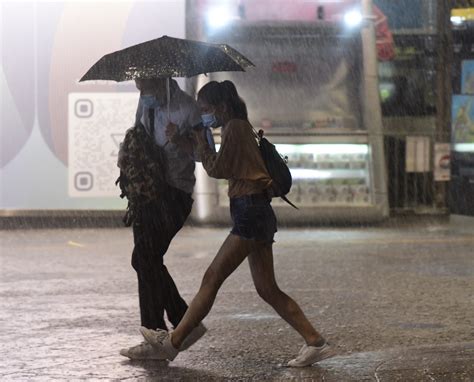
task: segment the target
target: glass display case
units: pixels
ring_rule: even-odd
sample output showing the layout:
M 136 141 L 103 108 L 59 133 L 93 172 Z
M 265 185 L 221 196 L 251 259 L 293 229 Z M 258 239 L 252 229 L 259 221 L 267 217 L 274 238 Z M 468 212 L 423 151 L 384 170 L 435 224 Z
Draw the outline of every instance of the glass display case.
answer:
M 369 205 L 371 201 L 371 184 L 368 157 L 368 144 L 275 144 L 279 153 L 288 158 L 288 165 L 292 174 L 293 186 L 287 197 L 298 206 L 304 207 L 313 206 L 354 206 Z M 218 202 L 220 206 L 228 205 L 227 187 L 227 181 L 221 179 L 217 182 L 218 192 Z M 275 206 L 290 206 L 281 199 L 276 198 L 271 202 Z
M 353 132 L 353 134 L 318 134 L 284 133 L 274 130 L 269 130 L 264 134 L 276 147 L 279 153 L 288 158 L 288 165 L 292 174 L 293 184 L 290 193 L 286 196 L 298 207 L 298 211 L 279 198 L 272 198 L 272 205 L 280 223 L 292 225 L 337 222 L 372 222 L 384 219 L 387 214 L 387 205 L 383 185 L 383 179 L 374 176 L 384 163 L 375 159 L 373 143 L 365 132 Z M 196 172 L 195 203 L 193 218 L 199 223 L 221 223 L 230 221 L 228 189 L 228 181 L 209 178 L 202 166 L 198 163 Z M 220 135 L 216 133 L 215 138 L 217 151 L 219 149 Z

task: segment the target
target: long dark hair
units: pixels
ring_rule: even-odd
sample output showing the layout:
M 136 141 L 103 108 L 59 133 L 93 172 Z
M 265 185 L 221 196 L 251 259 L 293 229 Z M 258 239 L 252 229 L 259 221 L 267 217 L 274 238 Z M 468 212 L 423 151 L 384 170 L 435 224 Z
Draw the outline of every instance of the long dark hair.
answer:
M 231 118 L 235 118 L 239 119 L 248 120 L 247 108 L 245 103 L 239 95 L 235 86 L 232 81 L 226 80 L 221 82 L 212 81 L 203 86 L 198 93 L 198 99 L 201 99 L 213 106 L 217 106 L 223 103 L 226 105 Z

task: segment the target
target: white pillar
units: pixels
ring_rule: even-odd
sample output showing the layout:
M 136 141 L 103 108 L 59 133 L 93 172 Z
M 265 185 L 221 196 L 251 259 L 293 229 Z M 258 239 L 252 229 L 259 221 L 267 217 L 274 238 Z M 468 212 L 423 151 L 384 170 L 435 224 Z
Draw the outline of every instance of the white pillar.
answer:
M 379 95 L 378 72 L 378 65 L 374 21 L 374 17 L 372 9 L 372 0 L 361 0 L 363 21 L 361 33 L 363 56 L 363 98 L 362 102 L 363 106 L 363 121 L 368 133 L 371 158 L 373 162 L 372 171 L 372 180 L 376 205 L 382 206 L 383 216 L 389 216 L 389 211 L 387 189 L 386 168 L 384 152 L 384 142 L 380 99 Z

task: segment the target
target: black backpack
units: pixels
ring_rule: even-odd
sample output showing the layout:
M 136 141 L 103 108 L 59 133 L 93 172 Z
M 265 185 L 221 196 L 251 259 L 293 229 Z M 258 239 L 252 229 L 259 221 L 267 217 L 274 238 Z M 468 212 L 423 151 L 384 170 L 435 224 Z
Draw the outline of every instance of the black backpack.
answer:
M 292 184 L 292 176 L 287 164 L 288 158 L 279 154 L 275 146 L 264 137 L 264 130 L 259 130 L 257 134 L 258 138 L 259 147 L 264 163 L 269 174 L 273 181 L 272 186 L 272 192 L 274 197 L 279 197 L 296 209 L 298 209 L 293 203 L 286 198 L 286 196 L 290 191 Z

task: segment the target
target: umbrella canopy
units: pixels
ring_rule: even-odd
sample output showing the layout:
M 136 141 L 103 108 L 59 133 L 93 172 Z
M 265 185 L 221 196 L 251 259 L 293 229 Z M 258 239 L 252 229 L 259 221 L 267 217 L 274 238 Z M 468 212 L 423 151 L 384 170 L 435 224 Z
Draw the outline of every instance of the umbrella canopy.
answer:
M 87 71 L 80 81 L 95 80 L 101 80 L 124 81 L 143 78 L 191 77 L 199 74 L 222 71 L 245 71 L 246 67 L 255 66 L 252 62 L 239 52 L 226 44 L 213 44 L 164 36 L 163 37 L 142 43 L 105 55 Z

